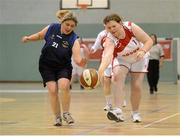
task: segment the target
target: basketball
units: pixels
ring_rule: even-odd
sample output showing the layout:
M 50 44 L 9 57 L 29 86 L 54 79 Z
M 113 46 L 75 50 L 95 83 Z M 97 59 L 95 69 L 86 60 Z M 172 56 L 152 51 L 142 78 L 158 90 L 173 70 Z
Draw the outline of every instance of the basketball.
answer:
M 80 84 L 86 89 L 93 89 L 97 87 L 99 79 L 98 73 L 96 69 L 90 68 L 89 69 L 85 69 L 82 73 L 80 77 Z

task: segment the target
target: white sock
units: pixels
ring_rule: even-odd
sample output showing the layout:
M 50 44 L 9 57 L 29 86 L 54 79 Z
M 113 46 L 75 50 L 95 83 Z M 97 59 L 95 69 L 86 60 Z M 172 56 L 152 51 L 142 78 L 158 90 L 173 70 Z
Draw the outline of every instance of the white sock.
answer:
M 134 110 L 136 111 L 132 111 L 133 114 L 139 113 L 138 110 Z
M 112 105 L 112 95 L 107 95 L 106 97 L 105 95 L 106 104 L 108 105 Z

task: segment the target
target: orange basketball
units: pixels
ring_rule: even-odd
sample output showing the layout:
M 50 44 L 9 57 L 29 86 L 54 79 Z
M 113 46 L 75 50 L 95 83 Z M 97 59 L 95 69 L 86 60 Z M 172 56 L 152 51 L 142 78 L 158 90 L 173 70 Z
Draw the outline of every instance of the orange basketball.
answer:
M 90 69 L 85 69 L 81 75 L 80 78 L 80 84 L 86 89 L 93 89 L 97 87 L 99 79 L 97 70 L 92 68 L 88 68 Z

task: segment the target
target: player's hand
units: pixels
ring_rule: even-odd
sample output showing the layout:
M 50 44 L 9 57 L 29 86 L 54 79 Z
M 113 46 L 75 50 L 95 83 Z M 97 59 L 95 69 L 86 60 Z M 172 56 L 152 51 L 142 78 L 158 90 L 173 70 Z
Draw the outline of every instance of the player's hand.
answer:
M 99 83 L 103 84 L 103 83 L 104 79 L 103 81 L 104 76 L 104 72 L 100 70 L 98 70 L 99 82 Z
M 91 54 L 95 53 L 97 51 L 95 49 L 91 48 L 90 51 Z
M 137 60 L 138 61 L 142 59 L 143 59 L 143 58 L 146 53 L 145 51 L 140 49 L 141 50 L 138 50 L 136 54 Z
M 84 46 L 83 46 L 85 58 L 88 60 L 90 55 L 90 53 L 89 49 L 86 45 Z
M 25 37 L 22 37 L 21 41 L 24 43 L 28 42 L 29 41 L 29 37 L 27 36 L 23 36 Z

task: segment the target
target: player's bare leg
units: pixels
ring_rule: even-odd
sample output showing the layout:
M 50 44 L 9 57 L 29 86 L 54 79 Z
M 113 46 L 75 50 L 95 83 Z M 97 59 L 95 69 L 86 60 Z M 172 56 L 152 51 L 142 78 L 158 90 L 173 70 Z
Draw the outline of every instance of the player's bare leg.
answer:
M 72 118 L 70 113 L 69 112 L 71 99 L 71 95 L 69 87 L 70 83 L 70 82 L 69 80 L 65 78 L 62 78 L 58 80 L 58 86 L 61 91 L 62 108 L 63 110 L 63 119 L 69 124 L 70 124 L 74 123 L 74 119 Z
M 118 66 L 113 69 L 113 75 L 112 80 L 113 88 L 114 102 L 115 106 L 112 111 L 109 111 L 107 115 L 108 119 L 113 120 L 117 121 L 115 122 L 124 121 L 124 117 L 122 111 L 122 107 L 124 99 L 124 91 L 125 81 L 127 74 L 129 70 L 126 67 L 122 66 Z
M 108 110 L 112 109 L 112 101 L 111 86 L 111 78 L 109 77 L 104 76 L 103 89 L 106 102 L 106 106 L 104 108 L 105 111 L 110 111 Z
M 55 116 L 55 124 L 53 125 L 57 126 L 61 126 L 62 124 L 61 117 L 60 102 L 59 103 L 58 89 L 57 85 L 55 81 L 50 81 L 46 83 L 48 89 L 50 102 L 52 111 Z
M 125 85 L 125 83 L 126 77 L 129 71 L 126 67 L 122 66 L 118 66 L 113 69 L 114 74 L 112 75 L 114 75 L 112 79 L 113 89 L 115 101 L 115 107 L 119 107 L 120 108 L 122 107 L 125 95 L 125 89 L 124 91 Z
M 141 120 L 141 118 L 139 112 L 139 107 L 141 98 L 142 86 L 143 81 L 144 77 L 144 73 L 131 73 L 131 78 L 132 76 L 131 83 L 131 96 L 130 100 L 131 98 L 132 112 L 132 117 L 134 122 L 140 122 Z

